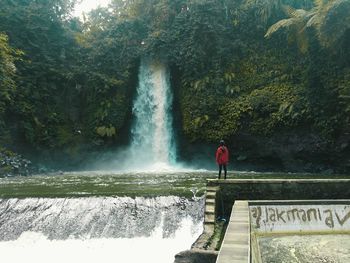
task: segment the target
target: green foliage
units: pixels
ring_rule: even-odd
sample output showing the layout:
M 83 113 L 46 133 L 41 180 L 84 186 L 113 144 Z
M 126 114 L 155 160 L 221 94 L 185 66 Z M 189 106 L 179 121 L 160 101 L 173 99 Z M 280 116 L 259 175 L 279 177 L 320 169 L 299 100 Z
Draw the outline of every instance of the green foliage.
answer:
M 116 135 L 116 131 L 115 127 L 110 127 L 100 126 L 102 127 L 97 127 L 96 131 L 99 136 L 104 137 L 111 137 Z
M 288 29 L 290 39 L 296 39 L 296 40 L 300 49 L 304 54 L 307 51 L 310 40 L 309 39 L 309 35 L 307 31 L 308 28 L 314 28 L 321 45 L 328 47 L 333 47 L 337 46 L 347 30 L 350 29 L 350 19 L 349 15 L 350 9 L 350 0 L 326 0 L 328 1 L 318 0 L 314 1 L 315 5 L 314 7 L 308 10 L 300 9 L 296 9 L 290 6 L 282 6 L 285 12 L 289 18 L 281 20 L 271 26 L 266 33 L 264 37 L 269 37 L 277 31 L 284 28 Z
M 221 129 L 223 137 L 230 137 L 236 132 L 243 128 L 248 131 L 254 134 L 270 135 L 279 128 L 293 127 L 297 126 L 304 117 L 307 111 L 301 100 L 302 100 L 296 88 L 290 85 L 281 83 L 254 90 L 249 94 L 228 102 L 221 110 L 222 112 L 222 118 L 221 122 L 225 124 L 223 129 Z
M 91 12 L 83 22 L 69 15 L 75 1 L 65 0 L 18 1 L 2 0 L 0 14 L 0 64 L 0 120 L 2 141 L 11 142 L 39 149 L 68 149 L 69 153 L 75 154 L 81 145 L 95 146 L 113 144 L 120 141 L 131 116 L 132 101 L 137 83 L 137 70 L 141 59 L 147 57 L 168 63 L 173 73 L 172 82 L 180 112 L 180 129 L 189 141 L 217 142 L 218 138 L 232 138 L 244 134 L 272 137 L 280 131 L 302 131 L 305 126 L 323 138 L 335 142 L 349 130 L 349 79 L 350 57 L 349 0 L 328 1 L 294 0 L 240 0 L 236 1 L 220 0 L 114 0 L 108 8 L 99 8 Z M 287 33 L 288 45 L 285 39 L 284 29 Z
M 139 38 L 139 33 L 134 27 L 134 22 L 130 23 L 126 21 L 117 26 L 108 22 L 110 15 L 106 10 L 100 9 L 91 14 L 91 20 L 85 24 L 69 16 L 74 1 L 23 1 L 19 2 L 3 1 L 0 16 L 0 31 L 5 31 L 10 38 L 12 46 L 24 50 L 25 54 L 22 61 L 16 64 L 17 76 L 15 81 L 12 73 L 6 75 L 11 77 L 12 85 L 17 84 L 17 90 L 12 94 L 14 103 L 6 108 L 11 118 L 0 118 L 11 129 L 10 133 L 15 141 L 23 141 L 36 149 L 55 148 L 75 148 L 80 144 L 94 141 L 98 136 L 96 132 L 96 127 L 107 124 L 119 128 L 123 126 L 127 118 L 130 103 L 129 96 L 130 92 L 127 88 L 130 80 L 130 72 L 139 56 L 137 49 L 130 48 L 133 41 L 131 37 Z M 107 25 L 111 25 L 106 33 Z M 129 35 L 123 35 L 127 31 Z
M 286 5 L 295 7 L 296 8 L 310 8 L 312 5 L 312 1 L 306 0 L 248 0 L 243 3 L 243 7 L 242 9 L 247 11 L 251 10 L 255 13 L 254 14 L 257 19 L 265 24 L 271 19 L 275 18 L 279 15 Z
M 341 101 L 341 102 L 345 107 L 346 112 L 350 112 L 350 73 L 350 69 L 347 69 L 345 73 L 344 71 L 344 78 L 339 81 L 341 81 L 339 86 L 339 98 Z
M 0 113 L 1 115 L 4 111 L 5 102 L 10 102 L 16 87 L 16 84 L 14 78 L 16 73 L 16 69 L 15 62 L 23 53 L 22 51 L 16 50 L 9 45 L 8 40 L 8 35 L 0 33 L 0 96 L 1 100 L 0 105 Z
M 55 125 L 61 124 L 65 118 L 66 101 L 67 90 L 72 87 L 68 80 L 72 65 L 67 61 L 72 58 L 72 54 L 74 41 L 66 28 L 68 24 L 67 20 L 69 11 L 71 7 L 70 1 L 9 1 L 3 0 L 2 5 L 2 11 L 0 15 L 0 31 L 4 31 L 9 37 L 10 42 L 13 47 L 24 51 L 23 59 L 16 64 L 16 83 L 17 88 L 14 98 L 15 103 L 7 108 L 12 118 L 7 118 L 7 126 L 11 127 L 12 133 L 24 138 L 28 142 L 38 147 L 42 144 L 53 147 L 55 139 L 50 137 L 55 133 Z

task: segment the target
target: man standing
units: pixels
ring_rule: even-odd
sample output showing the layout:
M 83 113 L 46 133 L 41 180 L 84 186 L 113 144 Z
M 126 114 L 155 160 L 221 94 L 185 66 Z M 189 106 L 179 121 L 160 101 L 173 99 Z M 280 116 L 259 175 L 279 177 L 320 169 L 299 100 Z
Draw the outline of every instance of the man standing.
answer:
M 224 169 L 224 179 L 226 179 L 227 173 L 227 166 L 229 159 L 229 154 L 228 149 L 225 145 L 225 143 L 222 139 L 220 142 L 220 146 L 218 148 L 216 152 L 216 163 L 218 164 L 219 168 L 219 172 L 218 179 L 221 179 L 221 173 L 223 167 Z

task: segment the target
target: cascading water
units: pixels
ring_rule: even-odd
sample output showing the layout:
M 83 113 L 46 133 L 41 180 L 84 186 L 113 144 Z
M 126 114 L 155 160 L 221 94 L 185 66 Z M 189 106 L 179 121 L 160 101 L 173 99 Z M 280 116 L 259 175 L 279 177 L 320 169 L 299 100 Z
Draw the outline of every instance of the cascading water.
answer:
M 71 193 L 82 195 L 92 193 L 100 197 L 40 198 L 18 198 L 0 199 L 0 244 L 1 258 L 8 262 L 85 262 L 123 262 L 134 263 L 139 262 L 172 263 L 176 253 L 188 249 L 203 231 L 204 209 L 204 198 L 195 198 L 195 189 L 191 190 L 194 195 L 191 200 L 174 196 L 162 196 L 153 198 L 135 197 L 103 197 L 104 193 L 125 195 L 125 193 L 133 193 L 147 189 L 154 192 L 152 196 L 159 192 L 159 188 L 172 187 L 173 182 L 189 175 L 176 173 L 180 170 L 176 165 L 176 150 L 173 133 L 171 112 L 173 99 L 170 87 L 170 80 L 168 68 L 164 64 L 144 59 L 140 65 L 139 82 L 133 108 L 134 121 L 131 133 L 132 139 L 130 149 L 120 153 L 120 158 L 115 158 L 118 169 L 132 169 L 133 173 L 120 174 L 113 176 L 73 176 L 68 178 L 61 176 L 41 177 L 19 180 L 9 184 L 9 191 L 16 189 L 19 196 L 26 197 L 24 191 L 31 180 L 41 182 L 35 185 L 34 193 L 51 189 L 55 192 L 63 189 L 67 197 Z M 174 170 L 174 166 L 176 171 L 167 176 L 163 174 L 158 178 L 158 172 Z M 143 172 L 152 171 L 151 175 Z M 147 179 L 143 181 L 143 173 Z M 140 169 L 142 173 L 135 173 Z M 18 184 L 26 187 L 22 189 Z M 141 184 L 146 185 L 142 189 Z
M 0 199 L 0 244 L 1 258 L 8 262 L 97 262 L 141 262 L 171 263 L 175 254 L 188 248 L 202 230 L 204 198 L 190 200 L 173 196 L 155 198 L 103 197 L 75 198 L 50 198 Z
M 169 72 L 166 66 L 160 62 L 156 62 L 146 59 L 141 62 L 139 76 L 139 84 L 137 88 L 137 95 L 134 102 L 133 111 L 135 119 L 131 133 L 132 133 L 131 151 L 133 156 L 137 163 L 138 167 L 146 168 L 153 167 L 167 167 L 173 165 L 176 160 L 176 150 L 174 140 L 172 124 L 172 116 L 171 114 L 173 97 L 171 92 Z

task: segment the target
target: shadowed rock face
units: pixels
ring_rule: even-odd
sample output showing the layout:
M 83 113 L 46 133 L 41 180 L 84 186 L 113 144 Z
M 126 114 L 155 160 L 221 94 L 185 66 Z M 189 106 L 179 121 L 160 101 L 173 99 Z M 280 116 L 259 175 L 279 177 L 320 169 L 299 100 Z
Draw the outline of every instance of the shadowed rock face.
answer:
M 237 165 L 243 168 L 246 165 L 254 170 L 261 171 L 270 171 L 274 170 L 278 171 L 301 172 L 321 172 L 330 174 L 335 172 L 346 173 L 349 171 L 349 142 L 348 138 L 339 138 L 337 142 L 333 145 L 328 144 L 323 138 L 307 130 L 292 133 L 288 131 L 277 133 L 272 137 L 264 136 L 257 136 L 246 134 L 239 134 L 231 147 L 235 149 L 234 156 L 237 160 Z
M 188 250 L 180 253 L 175 256 L 175 260 L 174 263 L 215 263 L 216 261 L 218 252 L 216 251 L 195 250 Z
M 350 262 L 350 235 L 313 235 L 311 236 L 302 236 L 264 237 L 260 238 L 259 243 L 262 261 L 264 263 L 282 263 L 280 262 L 289 263 L 301 262 L 318 263 L 346 263 Z

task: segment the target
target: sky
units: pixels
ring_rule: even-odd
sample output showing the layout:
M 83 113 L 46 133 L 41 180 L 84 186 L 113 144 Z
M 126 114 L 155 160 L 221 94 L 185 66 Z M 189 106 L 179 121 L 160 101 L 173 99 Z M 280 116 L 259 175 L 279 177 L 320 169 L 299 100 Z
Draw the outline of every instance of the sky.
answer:
M 111 0 L 82 0 L 81 3 L 76 5 L 74 13 L 73 13 L 75 16 L 82 17 L 83 12 L 87 13 L 91 10 L 99 6 L 106 7 L 110 1 Z

